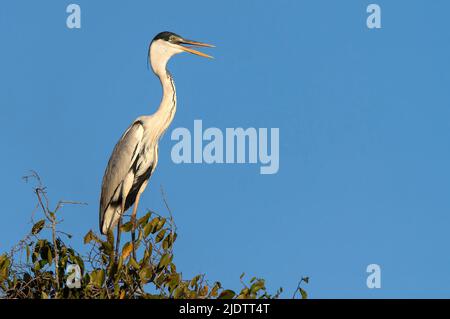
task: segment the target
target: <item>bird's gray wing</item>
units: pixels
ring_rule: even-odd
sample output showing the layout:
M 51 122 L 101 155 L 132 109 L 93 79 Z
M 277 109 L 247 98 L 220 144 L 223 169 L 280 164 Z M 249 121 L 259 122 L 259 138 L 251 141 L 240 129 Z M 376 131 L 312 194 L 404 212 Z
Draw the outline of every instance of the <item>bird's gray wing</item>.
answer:
M 139 153 L 142 145 L 142 141 L 144 133 L 144 128 L 142 123 L 140 120 L 136 120 L 127 130 L 120 139 L 116 145 L 110 158 L 103 178 L 101 192 L 99 218 L 101 228 L 103 223 L 105 210 L 107 209 L 115 195 L 116 192 L 130 170 L 132 165 Z

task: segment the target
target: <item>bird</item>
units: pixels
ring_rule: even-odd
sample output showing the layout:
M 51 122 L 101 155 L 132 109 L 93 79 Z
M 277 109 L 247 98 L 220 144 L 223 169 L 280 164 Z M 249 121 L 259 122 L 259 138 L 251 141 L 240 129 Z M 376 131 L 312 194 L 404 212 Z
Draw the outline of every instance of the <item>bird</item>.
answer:
M 154 172 L 158 162 L 158 145 L 159 141 L 171 123 L 175 115 L 177 103 L 176 91 L 173 78 L 166 66 L 173 55 L 186 52 L 207 58 L 213 57 L 192 48 L 203 47 L 215 47 L 210 44 L 186 39 L 173 32 L 165 31 L 156 35 L 150 43 L 147 57 L 147 61 L 151 66 L 153 73 L 159 78 L 162 88 L 162 97 L 159 107 L 153 114 L 141 116 L 134 120 L 116 144 L 110 157 L 102 180 L 99 210 L 99 226 L 101 234 L 105 235 L 117 225 L 116 254 L 120 241 L 120 230 L 123 214 L 133 205 L 133 210 L 131 216 L 132 224 L 132 240 L 134 244 L 136 221 L 136 215 L 141 195 L 147 187 L 150 178 Z

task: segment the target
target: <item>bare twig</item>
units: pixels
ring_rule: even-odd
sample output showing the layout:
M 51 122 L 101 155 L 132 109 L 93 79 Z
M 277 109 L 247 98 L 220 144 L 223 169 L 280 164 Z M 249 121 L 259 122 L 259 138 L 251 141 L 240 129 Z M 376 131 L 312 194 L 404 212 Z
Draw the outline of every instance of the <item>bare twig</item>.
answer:
M 292 298 L 295 299 L 295 298 L 297 294 L 297 292 L 300 292 L 300 294 L 302 290 L 301 285 L 303 282 L 308 283 L 309 281 L 309 277 L 302 277 L 299 282 L 297 286 L 296 290 L 295 290 Z
M 33 170 L 32 169 L 30 175 L 23 176 L 23 179 L 27 182 L 31 179 L 36 180 L 37 184 L 34 188 L 34 192 L 37 197 L 38 201 L 38 207 L 40 206 L 45 217 L 50 222 L 50 226 L 54 251 L 54 261 L 55 273 L 56 285 L 58 290 L 60 289 L 59 266 L 59 257 L 58 240 L 57 233 L 64 234 L 70 238 L 72 236 L 62 231 L 57 230 L 56 226 L 63 220 L 58 221 L 57 217 L 57 213 L 63 206 L 67 204 L 74 205 L 87 205 L 87 203 L 80 202 L 74 201 L 67 201 L 63 200 L 59 201 L 53 211 L 50 210 L 50 206 L 46 190 L 38 173 Z
M 56 212 L 65 205 L 88 205 L 88 204 L 84 202 L 72 201 L 67 201 L 63 200 L 58 202 L 56 208 L 55 207 L 55 212 Z
M 168 211 L 170 218 L 171 225 L 173 230 L 176 232 L 177 230 L 176 224 L 175 224 L 173 216 L 172 211 L 169 206 L 168 203 L 165 192 L 162 185 L 160 187 L 161 193 L 165 206 Z
M 40 188 L 35 188 L 35 192 L 38 198 L 39 203 L 44 213 L 47 218 L 51 223 L 52 242 L 53 242 L 55 256 L 54 261 L 55 267 L 55 271 L 56 285 L 58 290 L 60 289 L 59 272 L 59 256 L 56 233 L 56 227 L 57 223 L 56 216 L 56 212 L 50 213 L 48 200 L 46 194 L 44 190 Z M 44 204 L 43 200 L 45 202 L 45 206 Z

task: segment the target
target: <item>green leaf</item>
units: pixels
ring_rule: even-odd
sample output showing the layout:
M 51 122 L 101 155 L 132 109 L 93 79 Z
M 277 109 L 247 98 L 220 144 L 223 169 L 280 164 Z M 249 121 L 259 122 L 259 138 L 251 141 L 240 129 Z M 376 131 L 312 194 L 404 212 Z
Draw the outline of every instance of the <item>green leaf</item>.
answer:
M 139 273 L 139 276 L 141 280 L 143 283 L 147 283 L 151 278 L 153 274 L 153 270 L 152 267 L 147 265 L 148 266 L 143 267 Z
M 160 230 L 164 225 L 166 221 L 166 218 L 162 218 L 162 220 L 161 218 L 156 226 L 156 229 L 154 231 L 156 232 Z
M 148 237 L 151 232 L 152 228 L 152 227 L 151 223 L 149 223 L 145 225 L 143 234 L 145 239 L 147 237 Z
M 231 299 L 236 295 L 234 291 L 232 290 L 226 290 L 222 291 L 218 297 L 218 299 Z
M 166 229 L 164 229 L 160 231 L 157 235 L 155 241 L 157 243 L 161 241 L 164 237 L 166 232 Z
M 156 232 L 156 228 L 159 222 L 159 218 L 157 217 L 156 217 L 148 223 L 144 228 L 144 237 L 148 237 L 149 234 L 152 233 Z
M 210 292 L 210 296 L 212 297 L 216 297 L 219 289 L 220 287 L 220 283 L 218 283 L 216 282 Z
M 199 280 L 201 276 L 200 275 L 196 275 L 190 282 L 189 286 L 192 288 L 193 287 L 196 285 L 197 285 L 198 281 Z
M 307 299 L 308 297 L 307 293 L 304 289 L 300 288 L 299 289 L 302 299 Z
M 101 247 L 103 251 L 104 249 L 104 252 L 108 255 L 112 254 L 113 250 L 113 247 L 107 242 L 102 242 Z
M 171 274 L 168 278 L 168 285 L 170 289 L 170 291 L 173 291 L 180 283 L 180 281 L 181 279 L 179 274 Z
M 40 265 L 39 261 L 36 261 L 34 264 L 34 269 L 35 271 L 39 271 L 41 269 L 41 265 Z
M 200 297 L 201 295 L 202 297 L 207 295 L 209 290 L 209 287 L 206 285 L 202 287 L 199 293 Z
M 254 282 L 250 288 L 251 293 L 257 294 L 258 291 L 265 288 L 265 284 L 264 280 L 261 279 L 255 282 Z
M 249 288 L 243 288 L 241 291 L 239 297 L 238 295 L 238 299 L 247 299 L 250 292 Z
M 90 230 L 84 237 L 84 244 L 87 244 L 91 242 L 93 238 L 92 237 L 93 233 L 92 235 L 92 230 Z
M 131 242 L 127 242 L 124 246 L 122 250 L 122 257 L 124 260 L 129 256 L 133 249 L 133 246 Z
M 180 299 L 180 298 L 184 292 L 184 287 L 179 286 L 179 287 L 176 288 L 173 293 L 173 298 L 176 299 Z
M 137 269 L 141 268 L 140 267 L 136 260 L 132 257 L 131 256 L 128 264 L 132 266 L 133 268 Z
M 130 221 L 126 223 L 121 226 L 121 230 L 124 232 L 129 232 L 131 231 L 133 227 L 133 223 Z
M 138 225 L 143 226 L 145 224 L 147 224 L 149 219 L 151 215 L 151 212 L 147 212 L 144 216 L 139 219 L 137 223 Z
M 48 263 L 51 264 L 53 260 L 51 247 L 49 246 L 47 246 L 47 257 L 46 255 Z
M 0 281 L 6 279 L 8 276 L 9 270 L 10 264 L 11 266 L 11 261 L 6 254 L 4 254 L 0 256 Z
M 31 254 L 29 246 L 27 244 L 26 249 L 26 259 L 27 263 L 29 262 L 30 254 Z
M 177 273 L 176 266 L 174 263 L 171 263 L 170 266 L 170 271 L 173 273 Z
M 84 239 L 84 244 L 88 244 L 89 243 L 93 240 L 98 243 L 101 243 L 101 241 L 95 234 L 91 229 L 85 236 Z
M 40 267 L 40 269 L 44 268 L 44 266 L 48 264 L 48 261 L 46 260 L 41 260 L 39 261 Z
M 105 273 L 103 269 L 99 269 L 91 272 L 90 277 L 90 282 L 94 284 L 96 287 L 100 288 L 102 287 L 105 280 Z
M 164 254 L 161 258 L 158 265 L 158 269 L 162 269 L 168 265 L 172 258 L 172 255 L 170 254 Z
M 164 239 L 163 244 L 163 249 L 167 250 L 168 249 L 172 247 L 177 235 L 175 234 L 177 233 L 171 233 Z
M 34 235 L 38 234 L 43 228 L 45 225 L 45 220 L 43 220 L 45 219 L 41 220 L 34 224 L 32 228 L 31 233 Z

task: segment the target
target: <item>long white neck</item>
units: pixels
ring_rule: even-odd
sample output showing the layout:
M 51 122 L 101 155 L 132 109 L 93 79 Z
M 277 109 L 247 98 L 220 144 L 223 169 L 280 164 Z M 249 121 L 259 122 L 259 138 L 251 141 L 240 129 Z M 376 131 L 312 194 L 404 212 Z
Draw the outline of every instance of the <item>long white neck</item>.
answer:
M 159 107 L 153 116 L 161 119 L 161 125 L 162 131 L 166 130 L 172 121 L 175 115 L 177 102 L 175 84 L 171 75 L 169 71 L 166 68 L 163 74 L 157 74 L 160 80 L 162 86 L 163 94 L 161 102 Z
M 153 45 L 150 49 L 150 53 L 151 65 L 154 73 L 160 80 L 163 92 L 163 96 L 158 110 L 153 114 L 153 118 L 158 121 L 158 127 L 160 135 L 162 135 L 171 123 L 175 115 L 177 102 L 175 85 L 172 77 L 170 73 L 167 69 L 167 65 L 168 61 L 173 54 L 169 54 L 164 47 L 157 45 Z

